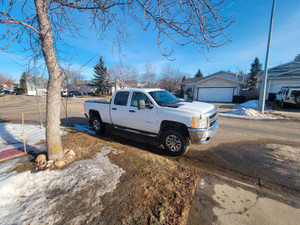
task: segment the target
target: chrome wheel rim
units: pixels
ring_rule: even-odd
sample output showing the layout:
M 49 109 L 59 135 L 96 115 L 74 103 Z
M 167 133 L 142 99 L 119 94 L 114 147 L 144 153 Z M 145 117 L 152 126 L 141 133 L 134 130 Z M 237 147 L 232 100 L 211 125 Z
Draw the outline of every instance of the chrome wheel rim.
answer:
M 100 128 L 100 124 L 98 120 L 94 120 L 93 123 L 93 127 L 97 132 Z
M 170 135 L 166 137 L 166 144 L 169 149 L 173 152 L 177 152 L 181 150 L 181 146 L 182 146 L 180 139 L 176 136 L 174 135 Z

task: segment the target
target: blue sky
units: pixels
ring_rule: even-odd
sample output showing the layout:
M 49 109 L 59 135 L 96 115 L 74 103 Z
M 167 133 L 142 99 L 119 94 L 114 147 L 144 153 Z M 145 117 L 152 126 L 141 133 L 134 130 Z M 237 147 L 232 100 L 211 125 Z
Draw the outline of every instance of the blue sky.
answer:
M 218 48 L 213 49 L 205 53 L 206 57 L 193 46 L 187 46 L 181 47 L 168 41 L 169 46 L 173 46 L 175 51 L 171 57 L 177 59 L 171 62 L 161 55 L 158 46 L 155 32 L 150 30 L 146 32 L 142 30 L 140 25 L 130 21 L 127 27 L 129 35 L 127 40 L 128 44 L 122 45 L 122 51 L 125 57 L 118 55 L 118 49 L 108 40 L 99 40 L 93 33 L 88 34 L 86 29 L 84 38 L 78 39 L 67 40 L 71 47 L 63 48 L 69 55 L 74 66 L 78 68 L 93 57 L 96 57 L 80 72 L 88 79 L 93 76 L 93 67 L 98 60 L 101 54 L 108 67 L 118 63 L 120 59 L 125 63 L 137 67 L 141 74 L 143 71 L 143 63 L 146 61 L 152 62 L 157 73 L 159 73 L 162 67 L 169 65 L 193 77 L 199 68 L 205 76 L 221 70 L 230 70 L 235 72 L 237 68 L 244 72 L 248 72 L 251 64 L 256 56 L 264 63 L 267 42 L 272 0 L 235 0 L 226 13 L 232 13 L 235 22 L 227 31 L 232 42 Z M 288 62 L 294 59 L 295 55 L 300 53 L 300 31 L 299 27 L 300 15 L 300 0 L 277 0 L 275 11 L 274 20 L 273 33 L 270 56 L 269 67 Z M 10 53 L 0 52 L 0 72 L 9 73 L 16 80 L 18 80 L 22 72 L 26 70 L 26 66 L 27 60 L 23 59 L 25 53 L 20 51 L 17 47 L 13 47 Z

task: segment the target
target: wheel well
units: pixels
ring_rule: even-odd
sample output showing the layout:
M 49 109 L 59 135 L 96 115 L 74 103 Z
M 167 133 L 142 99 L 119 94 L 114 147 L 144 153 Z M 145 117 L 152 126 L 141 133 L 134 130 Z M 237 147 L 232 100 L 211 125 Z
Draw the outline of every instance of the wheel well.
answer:
M 101 117 L 98 111 L 94 110 L 90 110 L 89 113 L 89 122 L 91 126 L 91 121 L 93 117 L 98 117 L 101 121 Z
M 160 128 L 159 137 L 161 137 L 162 133 L 167 130 L 171 130 L 175 129 L 180 131 L 180 132 L 188 137 L 189 137 L 189 134 L 188 129 L 186 125 L 178 122 L 170 121 L 162 121 Z

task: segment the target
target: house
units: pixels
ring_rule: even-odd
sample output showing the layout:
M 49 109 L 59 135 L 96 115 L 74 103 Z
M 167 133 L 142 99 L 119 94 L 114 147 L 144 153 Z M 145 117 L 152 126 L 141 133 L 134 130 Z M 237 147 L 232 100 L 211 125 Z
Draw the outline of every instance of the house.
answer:
M 183 93 L 184 97 L 184 98 L 193 99 L 195 86 L 193 86 L 193 83 L 197 82 L 203 78 L 189 78 L 182 82 L 181 87 L 181 92 Z
M 215 102 L 232 102 L 235 95 L 239 96 L 240 91 L 242 86 L 245 84 L 243 75 L 238 75 L 230 72 L 221 71 L 205 77 L 203 79 L 199 78 L 187 79 L 182 84 L 182 90 L 185 96 L 191 99 L 200 101 Z
M 47 80 L 42 77 L 39 77 L 27 76 L 26 79 L 27 95 L 34 95 L 34 96 L 38 94 L 39 95 L 46 95 L 47 91 Z
M 0 90 L 4 90 L 12 92 L 13 91 L 14 91 L 19 88 L 19 84 L 16 83 L 8 79 L 5 80 L 1 81 L 0 82 Z
M 283 86 L 300 86 L 300 62 L 296 61 L 292 61 L 287 63 L 276 66 L 269 69 L 268 70 L 268 78 L 267 83 L 266 98 L 268 98 L 269 94 L 273 94 L 278 93 Z M 263 71 L 256 76 L 258 89 L 260 89 L 262 83 L 262 79 Z
M 85 95 L 94 95 L 96 91 L 96 87 L 95 84 L 90 81 L 86 80 L 81 80 L 83 81 L 77 81 L 76 83 L 70 84 L 64 83 L 62 87 L 62 91 L 77 91 L 84 94 Z M 108 95 L 112 95 L 115 91 L 116 90 L 120 88 L 113 82 L 109 82 L 108 85 L 108 89 L 107 89 L 105 94 Z

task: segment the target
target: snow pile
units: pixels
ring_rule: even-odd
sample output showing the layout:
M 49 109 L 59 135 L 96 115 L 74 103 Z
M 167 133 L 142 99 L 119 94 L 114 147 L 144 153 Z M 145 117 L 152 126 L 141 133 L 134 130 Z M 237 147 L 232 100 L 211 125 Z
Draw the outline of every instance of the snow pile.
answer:
M 270 152 L 268 152 L 268 154 L 273 156 L 274 157 L 279 161 L 290 160 L 290 161 L 294 161 L 300 163 L 300 148 L 290 146 L 286 145 L 274 144 L 268 144 L 267 143 L 266 148 L 273 150 Z
M 235 109 L 247 108 L 256 109 L 258 108 L 258 100 L 252 100 L 241 104 L 239 104 L 233 107 Z
M 23 149 L 23 129 L 22 124 L 4 123 L 0 123 L 0 151 L 5 150 L 11 148 L 18 148 Z M 25 124 L 24 127 L 25 132 L 26 136 L 26 145 L 28 146 L 28 150 L 37 151 L 39 150 L 42 151 L 46 149 L 46 145 L 40 145 L 36 146 L 35 144 L 41 141 L 41 140 L 45 140 L 45 128 L 37 125 L 31 125 Z M 63 135 L 64 131 L 62 129 L 61 131 L 61 135 Z
M 227 117 L 245 118 L 250 119 L 274 119 L 272 120 L 279 119 L 283 119 L 282 117 L 274 116 L 276 115 L 267 114 L 263 114 L 255 109 L 259 108 L 258 107 L 258 100 L 253 100 L 235 106 L 232 108 L 237 109 L 237 110 L 230 112 L 223 113 L 219 113 L 219 115 Z
M 47 170 L 36 173 L 27 172 L 19 173 L 6 173 L 0 174 L 0 224 L 49 224 L 58 223 L 67 217 L 73 216 L 67 220 L 69 224 L 83 224 L 89 215 L 89 221 L 102 212 L 101 198 L 104 194 L 114 190 L 121 176 L 126 171 L 111 163 L 106 155 L 111 152 L 115 154 L 121 153 L 122 151 L 103 146 L 101 152 L 97 153 L 94 158 L 76 162 L 65 169 L 52 171 Z M 68 210 L 72 210 L 72 214 L 68 213 Z M 2 163 L 1 167 L 7 163 Z

